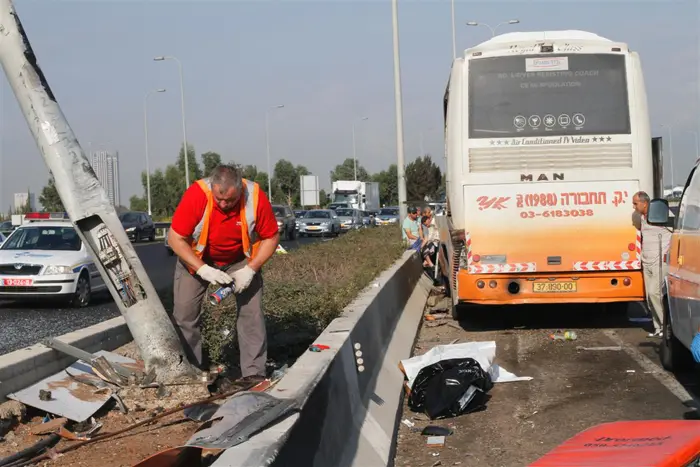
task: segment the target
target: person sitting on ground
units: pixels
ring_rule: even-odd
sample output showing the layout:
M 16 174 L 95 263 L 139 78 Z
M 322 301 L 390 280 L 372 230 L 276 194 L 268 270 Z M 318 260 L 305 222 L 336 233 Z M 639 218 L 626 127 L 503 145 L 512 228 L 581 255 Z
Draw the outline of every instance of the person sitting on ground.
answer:
M 416 251 L 420 251 L 422 244 L 422 236 L 420 233 L 420 227 L 418 223 L 418 215 L 417 210 L 414 206 L 408 209 L 408 215 L 404 220 L 402 226 L 402 237 L 408 248 L 409 249 L 415 249 Z

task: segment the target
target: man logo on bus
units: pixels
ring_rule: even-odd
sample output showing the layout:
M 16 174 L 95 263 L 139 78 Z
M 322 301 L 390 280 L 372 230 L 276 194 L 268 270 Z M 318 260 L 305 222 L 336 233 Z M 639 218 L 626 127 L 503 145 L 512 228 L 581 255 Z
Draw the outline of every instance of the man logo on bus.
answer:
M 564 173 L 555 173 L 551 174 L 551 178 L 546 174 L 542 173 L 537 177 L 536 181 L 564 180 Z M 533 181 L 533 174 L 520 174 L 520 181 Z

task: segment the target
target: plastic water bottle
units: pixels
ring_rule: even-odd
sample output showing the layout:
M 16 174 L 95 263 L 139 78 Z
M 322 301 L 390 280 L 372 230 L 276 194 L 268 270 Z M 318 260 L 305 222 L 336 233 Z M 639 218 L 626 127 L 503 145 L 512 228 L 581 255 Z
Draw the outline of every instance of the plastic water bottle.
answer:
M 555 340 L 559 340 L 572 341 L 577 339 L 577 335 L 575 332 L 571 331 L 566 331 L 562 333 L 556 333 L 550 334 L 550 339 Z
M 209 296 L 209 303 L 212 305 L 216 305 L 220 304 L 223 300 L 233 293 L 234 289 L 233 282 L 231 285 L 224 286 L 218 289 Z

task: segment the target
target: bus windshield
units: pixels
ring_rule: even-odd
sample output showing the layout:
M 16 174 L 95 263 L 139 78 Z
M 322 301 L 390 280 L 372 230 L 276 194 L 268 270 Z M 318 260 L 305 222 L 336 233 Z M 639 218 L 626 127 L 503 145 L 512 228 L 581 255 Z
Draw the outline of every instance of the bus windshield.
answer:
M 533 137 L 571 135 L 591 135 L 630 134 L 630 126 L 624 56 L 613 54 L 556 54 L 558 55 L 513 56 L 473 59 L 469 61 L 469 138 Z

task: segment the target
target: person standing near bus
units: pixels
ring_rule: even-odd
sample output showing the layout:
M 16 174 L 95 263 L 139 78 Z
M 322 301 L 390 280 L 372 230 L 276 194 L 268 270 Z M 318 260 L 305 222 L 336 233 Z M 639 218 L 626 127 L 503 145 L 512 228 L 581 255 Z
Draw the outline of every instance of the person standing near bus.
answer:
M 664 312 L 662 300 L 662 288 L 661 284 L 668 271 L 666 259 L 670 247 L 671 233 L 666 227 L 650 225 L 646 220 L 650 199 L 649 195 L 645 191 L 640 191 L 633 196 L 633 205 L 640 218 L 642 241 L 641 259 L 647 300 L 647 304 L 651 312 L 654 330 L 648 337 L 660 337 L 662 333 L 663 318 Z M 660 255 L 660 244 L 662 251 Z

